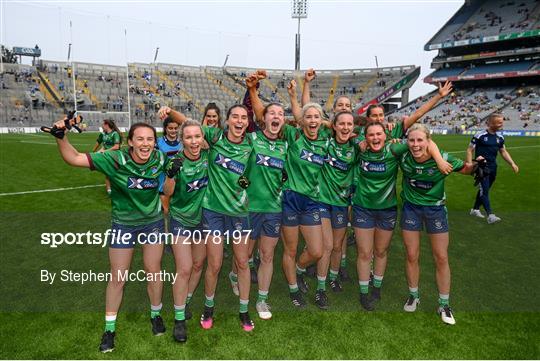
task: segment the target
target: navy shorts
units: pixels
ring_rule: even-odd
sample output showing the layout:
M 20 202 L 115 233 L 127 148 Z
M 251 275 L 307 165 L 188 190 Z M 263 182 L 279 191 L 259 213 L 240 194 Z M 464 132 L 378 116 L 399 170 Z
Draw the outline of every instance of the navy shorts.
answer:
M 448 220 L 446 207 L 442 205 L 438 206 L 427 206 L 417 205 L 407 202 L 406 201 L 403 205 L 400 224 L 402 230 L 413 231 L 422 231 L 424 223 L 427 234 L 445 233 L 448 232 Z
M 304 225 L 308 226 L 319 225 L 321 224 L 319 203 L 306 196 L 290 190 L 286 190 L 283 194 L 283 201 L 282 226 L 293 226 Z
M 397 218 L 397 207 L 392 207 L 384 209 L 369 209 L 354 205 L 353 210 L 352 225 L 357 228 L 368 229 L 376 228 L 384 230 L 392 231 L 394 230 Z
M 337 206 L 324 203 L 320 202 L 319 204 L 320 210 L 320 214 L 321 218 L 327 218 L 331 220 L 331 224 L 333 229 L 339 229 L 347 227 L 348 219 L 348 206 Z
M 204 236 L 202 232 L 203 228 L 202 222 L 195 226 L 186 226 L 179 221 L 171 217 L 170 224 L 170 228 L 172 235 L 173 233 L 174 238 L 179 237 L 187 237 L 192 238 L 196 236 L 195 238 L 199 238 Z M 198 232 L 195 234 L 194 236 L 194 232 Z
M 249 218 L 250 220 L 250 224 L 252 228 L 251 239 L 257 240 L 263 235 L 267 237 L 278 238 L 280 234 L 281 223 L 282 219 L 282 212 L 276 213 L 250 212 Z
M 134 226 L 130 226 L 112 223 L 111 234 L 108 238 L 109 247 L 114 248 L 125 249 L 134 248 L 137 243 L 144 244 L 158 244 L 167 240 L 160 235 L 165 236 L 164 232 L 164 220 L 160 218 L 160 220 L 146 225 Z
M 232 238 L 233 236 L 233 232 L 238 231 L 242 232 L 250 230 L 249 217 L 247 216 L 231 216 L 216 212 L 203 208 L 203 229 L 219 233 L 221 236 L 228 232 Z

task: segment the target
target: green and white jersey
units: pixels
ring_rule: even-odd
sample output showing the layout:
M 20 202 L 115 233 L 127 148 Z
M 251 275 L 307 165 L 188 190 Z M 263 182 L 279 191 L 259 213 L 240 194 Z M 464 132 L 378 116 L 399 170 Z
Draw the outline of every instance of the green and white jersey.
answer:
M 276 213 L 281 212 L 282 208 L 281 200 L 282 192 L 282 173 L 285 167 L 287 152 L 287 142 L 283 139 L 272 140 L 266 137 L 261 130 L 246 135 L 251 138 L 253 150 L 251 154 L 249 167 L 247 176 L 251 183 L 247 190 L 249 202 L 249 212 Z
M 293 127 L 289 125 L 284 125 L 284 132 L 285 138 L 288 144 L 288 149 L 286 167 L 288 178 L 284 185 L 284 190 L 291 190 L 304 195 L 312 199 L 317 200 L 320 193 L 319 176 L 325 160 L 331 131 L 323 126 L 319 130 L 318 136 L 317 140 L 309 140 L 305 135 L 302 129 Z
M 398 166 L 401 156 L 408 151 L 408 145 L 398 143 L 394 144 L 386 143 L 379 153 L 368 150 L 364 152 L 359 152 L 358 159 L 358 164 L 356 168 L 357 176 L 355 179 L 356 191 L 352 201 L 353 204 L 368 209 L 386 209 L 397 205 L 396 188 L 396 183 L 398 170 Z
M 167 158 L 162 152 L 156 151 L 152 152 L 148 161 L 144 164 L 138 164 L 132 159 L 128 148 L 121 150 L 117 150 L 101 153 L 88 153 L 87 155 L 90 165 L 90 169 L 99 171 L 107 176 L 111 183 L 112 222 L 119 224 L 131 226 L 146 225 L 162 219 L 161 206 L 159 195 L 159 176 L 165 169 L 168 162 Z
M 410 152 L 407 152 L 401 157 L 400 164 L 403 174 L 403 180 L 402 184 L 403 188 L 401 195 L 402 199 L 416 205 L 433 206 L 445 204 L 446 197 L 444 189 L 444 179 L 446 175 L 442 174 L 437 167 L 436 163 L 432 158 L 423 163 L 416 162 Z M 464 167 L 464 162 L 460 159 L 456 158 L 449 154 L 441 151 L 443 159 L 452 164 L 454 172 L 460 171 Z
M 212 211 L 231 216 L 248 216 L 248 202 L 247 191 L 241 187 L 238 183 L 239 178 L 246 173 L 252 148 L 247 136 L 238 144 L 229 141 L 222 129 L 203 127 L 205 138 L 210 146 L 210 151 L 208 160 L 209 166 L 209 184 L 203 200 L 203 207 Z
M 102 144 L 104 149 L 108 149 L 112 148 L 115 144 L 119 144 L 120 142 L 120 136 L 118 132 L 114 131 L 107 133 L 103 132 L 98 135 L 97 142 L 98 144 Z
M 393 131 L 389 131 L 386 127 L 384 128 L 387 138 L 387 142 L 391 139 L 402 139 L 405 133 L 404 130 L 404 125 L 402 121 L 394 123 Z M 365 129 L 365 126 L 356 126 L 354 129 L 354 133 L 358 135 L 353 141 L 357 144 L 366 139 L 364 133 Z
M 176 183 L 173 196 L 170 201 L 170 214 L 172 218 L 179 221 L 182 225 L 190 227 L 196 226 L 201 222 L 202 216 L 202 203 L 208 184 L 208 150 L 202 150 L 199 159 L 195 160 L 191 160 L 182 153 L 177 154 L 173 158 L 183 158 L 183 163 L 182 168 L 175 178 Z
M 324 203 L 337 206 L 348 206 L 350 197 L 354 171 L 354 167 L 358 146 L 351 141 L 341 144 L 337 142 L 335 138 L 331 138 L 328 146 L 326 158 L 319 177 L 320 187 L 320 195 L 319 200 Z

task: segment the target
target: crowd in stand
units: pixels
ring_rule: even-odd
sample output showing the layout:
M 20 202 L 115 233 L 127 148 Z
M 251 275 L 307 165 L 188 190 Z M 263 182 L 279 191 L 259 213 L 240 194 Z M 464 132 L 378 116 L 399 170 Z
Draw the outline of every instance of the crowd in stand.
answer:
M 482 36 L 502 33 L 507 32 L 519 32 L 530 28 L 532 24 L 538 21 L 538 13 L 531 16 L 531 10 L 524 1 L 517 5 L 517 10 L 510 10 L 517 14 L 515 21 L 509 22 L 505 22 L 501 14 L 507 11 L 507 7 L 516 7 L 516 1 L 511 0 L 505 3 L 501 3 L 498 10 L 487 10 L 480 8 L 477 13 L 479 15 L 473 15 L 471 18 L 479 21 L 473 21 L 469 20 L 464 27 L 452 34 L 452 40 L 457 41 L 467 39 L 481 38 Z M 482 34 L 475 34 L 478 30 L 482 30 Z

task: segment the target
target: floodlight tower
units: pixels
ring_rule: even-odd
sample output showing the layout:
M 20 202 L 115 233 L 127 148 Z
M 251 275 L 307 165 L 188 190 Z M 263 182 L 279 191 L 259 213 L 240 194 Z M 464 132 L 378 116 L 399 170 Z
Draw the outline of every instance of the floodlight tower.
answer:
M 298 71 L 300 70 L 300 20 L 303 18 L 307 18 L 307 0 L 292 0 L 292 19 L 298 19 L 298 31 L 296 35 L 295 42 L 295 70 Z

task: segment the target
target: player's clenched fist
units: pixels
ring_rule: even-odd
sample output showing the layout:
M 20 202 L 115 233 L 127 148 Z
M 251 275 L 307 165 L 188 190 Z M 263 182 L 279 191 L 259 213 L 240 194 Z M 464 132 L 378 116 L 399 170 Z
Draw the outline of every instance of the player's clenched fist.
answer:
M 158 111 L 157 113 L 159 118 L 163 121 L 164 120 L 167 118 L 171 111 L 171 108 L 167 106 L 162 106 Z

